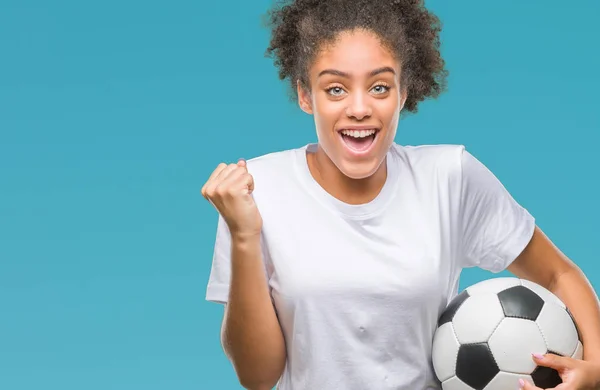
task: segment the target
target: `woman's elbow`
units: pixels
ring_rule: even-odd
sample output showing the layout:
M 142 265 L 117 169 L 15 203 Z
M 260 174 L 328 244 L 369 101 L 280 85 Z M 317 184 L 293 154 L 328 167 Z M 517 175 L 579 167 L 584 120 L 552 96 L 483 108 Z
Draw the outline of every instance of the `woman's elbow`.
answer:
M 249 377 L 247 378 L 242 376 L 238 376 L 239 383 L 244 389 L 251 390 L 270 390 L 274 388 L 278 382 L 279 378 L 263 378 Z
M 235 358 L 231 353 L 228 356 L 231 362 L 237 377 L 239 383 L 244 389 L 253 390 L 270 390 L 274 388 L 283 374 L 286 362 L 285 355 L 279 356 L 272 356 L 268 359 L 264 360 L 259 358 L 254 358 L 249 361 L 246 359 Z M 262 360 L 262 364 L 258 362 Z

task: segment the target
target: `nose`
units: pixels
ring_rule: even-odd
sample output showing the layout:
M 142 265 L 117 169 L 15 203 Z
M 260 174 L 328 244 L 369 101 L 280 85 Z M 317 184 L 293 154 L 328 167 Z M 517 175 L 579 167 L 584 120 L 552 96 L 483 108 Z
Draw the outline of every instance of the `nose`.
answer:
M 363 94 L 357 93 L 347 100 L 349 103 L 346 109 L 346 114 L 348 117 L 352 117 L 357 120 L 361 120 L 366 117 L 370 117 L 372 113 L 372 109 L 367 98 Z

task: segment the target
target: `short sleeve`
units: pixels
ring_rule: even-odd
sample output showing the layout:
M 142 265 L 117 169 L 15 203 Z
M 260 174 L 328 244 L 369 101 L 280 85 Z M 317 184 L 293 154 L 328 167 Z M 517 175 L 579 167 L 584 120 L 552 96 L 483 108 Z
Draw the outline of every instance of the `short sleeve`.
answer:
M 532 215 L 514 199 L 504 186 L 492 172 L 471 154 L 463 148 L 461 158 L 459 214 L 458 223 L 461 235 L 462 254 L 465 268 L 472 267 L 478 267 L 495 273 L 505 270 L 527 246 L 533 234 L 535 227 L 535 221 Z
M 223 304 L 227 303 L 229 295 L 229 290 L 231 274 L 231 236 L 227 224 L 219 213 L 217 225 L 215 242 L 211 269 L 206 290 L 206 301 Z M 261 247 L 263 254 L 263 263 L 265 263 L 264 259 L 266 252 L 263 241 L 261 236 Z M 268 276 L 267 269 L 265 265 L 265 275 Z

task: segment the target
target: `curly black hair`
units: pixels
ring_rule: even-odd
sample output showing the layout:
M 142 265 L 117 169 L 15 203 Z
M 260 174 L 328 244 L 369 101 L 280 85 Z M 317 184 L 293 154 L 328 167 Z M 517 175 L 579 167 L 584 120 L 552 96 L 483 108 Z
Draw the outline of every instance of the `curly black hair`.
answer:
M 278 70 L 280 80 L 288 79 L 291 84 L 291 100 L 296 100 L 296 84 L 298 80 L 305 89 L 309 91 L 308 69 L 323 44 L 332 43 L 340 32 L 358 29 L 363 29 L 375 33 L 400 62 L 402 67 L 401 83 L 408 90 L 404 110 L 415 113 L 419 103 L 427 98 L 437 98 L 445 89 L 448 72 L 440 52 L 440 41 L 441 21 L 424 7 L 424 0 L 280 0 L 267 12 L 265 20 L 267 27 L 271 27 L 271 39 L 265 55 L 274 59 L 274 63 Z

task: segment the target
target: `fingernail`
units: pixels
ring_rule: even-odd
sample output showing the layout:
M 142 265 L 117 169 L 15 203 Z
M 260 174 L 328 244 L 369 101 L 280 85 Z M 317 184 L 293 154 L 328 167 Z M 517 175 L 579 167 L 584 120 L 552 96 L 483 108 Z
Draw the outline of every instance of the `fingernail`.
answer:
M 525 381 L 523 379 L 519 379 L 519 384 L 521 387 L 521 388 L 525 385 Z
M 542 354 L 536 353 L 531 354 L 537 359 L 542 359 L 545 357 Z

